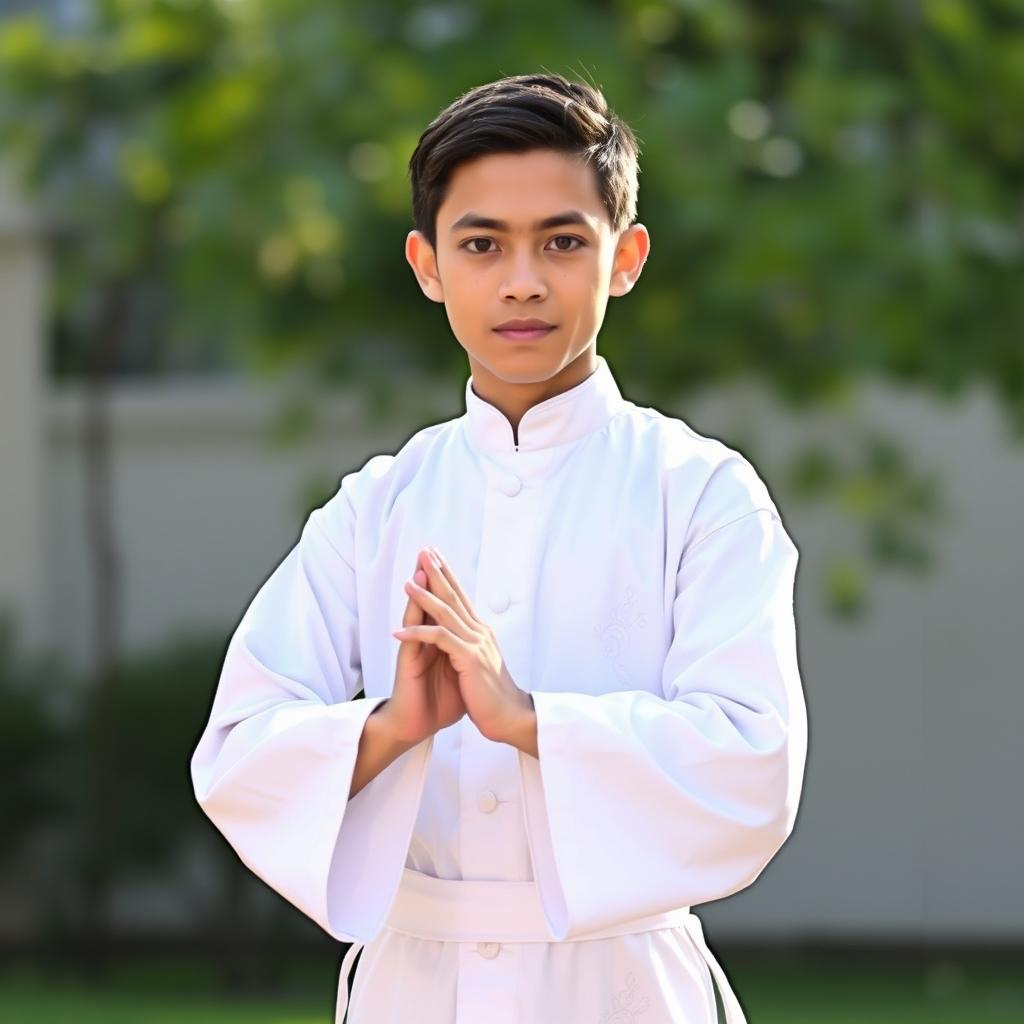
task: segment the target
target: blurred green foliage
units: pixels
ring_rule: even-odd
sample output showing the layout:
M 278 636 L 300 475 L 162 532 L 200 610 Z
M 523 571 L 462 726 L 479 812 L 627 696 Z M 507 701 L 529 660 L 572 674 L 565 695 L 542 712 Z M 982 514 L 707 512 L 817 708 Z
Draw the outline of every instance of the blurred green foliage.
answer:
M 1020 0 L 785 0 L 626 0 L 415 3 L 399 0 L 85 0 L 0 18 L 0 143 L 43 216 L 54 269 L 51 371 L 59 379 L 87 373 L 115 294 L 123 330 L 114 370 L 127 375 L 239 366 L 274 375 L 299 363 L 319 381 L 358 379 L 383 412 L 393 366 L 444 371 L 461 384 L 466 364 L 441 308 L 424 299 L 402 253 L 411 218 L 406 164 L 421 131 L 439 110 L 467 88 L 502 75 L 548 69 L 595 82 L 642 142 L 640 216 L 654 243 L 641 282 L 625 301 L 611 301 L 599 343 L 630 394 L 664 407 L 748 371 L 796 406 L 848 411 L 863 380 L 884 379 L 952 398 L 979 382 L 998 395 L 1012 436 L 1024 436 L 1024 205 L 1024 20 Z M 239 950 L 251 925 L 233 857 L 193 804 L 184 752 L 191 750 L 223 651 L 220 634 L 120 665 L 110 728 L 116 814 L 97 851 L 118 874 L 171 865 L 192 841 L 206 842 L 228 879 L 217 903 L 196 896 L 202 922 Z M 851 616 L 864 610 L 868 560 L 921 571 L 931 558 L 927 529 L 943 516 L 936 474 L 912 463 L 898 441 L 867 425 L 836 442 L 810 437 L 790 463 L 787 486 L 807 501 L 826 501 L 861 526 L 862 550 L 836 551 L 821 567 L 834 611 Z M 13 857 L 30 831 L 48 823 L 63 830 L 66 871 L 82 870 L 93 835 L 83 820 L 89 754 L 83 731 L 89 692 L 51 666 L 23 665 L 0 635 L 0 754 L 5 772 L 3 856 Z M 315 411 L 299 398 L 287 403 L 275 428 L 278 441 L 302 435 Z M 54 887 L 54 929 L 81 927 L 58 916 L 68 910 Z
M 380 383 L 385 366 L 428 367 L 464 380 L 465 360 L 440 307 L 428 307 L 402 254 L 411 218 L 406 164 L 421 130 L 441 108 L 472 85 L 507 74 L 547 69 L 595 82 L 642 142 L 640 214 L 653 239 L 641 285 L 624 301 L 611 301 L 599 345 L 632 391 L 663 407 L 737 373 L 753 372 L 798 406 L 848 404 L 860 379 L 884 378 L 952 397 L 978 381 L 998 394 L 1013 437 L 1024 436 L 1024 211 L 1020 201 L 1024 148 L 1024 18 L 1017 0 L 794 0 L 769 6 L 750 0 L 643 0 L 432 4 L 374 0 L 92 0 L 59 18 L 35 12 L 0 20 L 0 141 L 45 213 L 55 260 L 53 373 L 82 374 L 102 326 L 104 291 L 120 286 L 129 297 L 118 366 L 124 374 L 239 365 L 272 374 L 297 361 L 322 382 L 352 378 Z M 876 494 L 863 518 L 863 551 L 835 554 L 833 607 L 852 612 L 863 606 L 866 559 L 923 568 L 929 547 L 908 539 L 924 530 L 939 502 L 926 474 L 885 496 L 888 476 L 871 475 L 874 441 L 866 435 L 846 462 L 819 445 L 793 460 L 791 486 L 805 478 L 808 460 L 832 461 L 835 477 L 858 476 Z M 839 483 L 818 493 L 845 515 L 860 515 Z M 904 509 L 904 519 L 877 525 L 881 507 Z
M 29 656 L 19 647 L 11 615 L 0 620 L 0 769 L 13 784 L 0 788 L 0 806 L 5 824 L 0 850 L 0 865 L 31 893 L 30 902 L 40 908 L 43 924 L 34 949 L 51 966 L 103 939 L 81 895 L 97 874 L 120 882 L 170 885 L 187 912 L 192 940 L 218 952 L 210 971 L 235 988 L 271 985 L 277 977 L 269 947 L 314 941 L 323 933 L 253 875 L 241 869 L 235 853 L 195 803 L 188 761 L 206 721 L 226 645 L 223 630 L 169 637 L 161 649 L 120 659 L 113 700 L 102 708 L 108 725 L 103 756 L 112 770 L 102 829 L 92 817 L 96 764 L 89 728 L 97 709 L 92 678 L 72 671 L 55 655 Z M 89 958 L 83 965 L 89 983 L 103 982 L 114 962 Z M 203 868 L 198 874 L 188 868 L 199 860 Z
M 54 763 L 72 729 L 67 676 L 55 658 L 47 655 L 26 659 L 17 648 L 17 624 L 14 615 L 6 611 L 0 621 L 0 777 L 18 782 L 0 787 L 0 814 L 5 825 L 0 837 L 0 865 L 11 863 L 20 851 L 21 844 L 33 829 L 65 814 L 71 802 Z

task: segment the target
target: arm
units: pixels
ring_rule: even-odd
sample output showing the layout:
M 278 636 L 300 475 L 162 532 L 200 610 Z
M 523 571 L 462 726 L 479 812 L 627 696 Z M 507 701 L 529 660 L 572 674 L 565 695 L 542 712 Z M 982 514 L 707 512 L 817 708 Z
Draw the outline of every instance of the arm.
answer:
M 197 803 L 249 869 L 341 942 L 366 941 L 379 931 L 401 877 L 424 783 L 432 738 L 403 750 L 388 742 L 376 711 L 387 699 L 380 697 L 353 699 L 362 684 L 354 563 L 354 509 L 348 497 L 352 476 L 345 478 L 337 495 L 310 515 L 299 540 L 257 592 L 229 642 L 208 721 L 191 758 L 190 771 Z
M 556 939 L 627 919 L 722 898 L 751 884 L 783 844 L 794 826 L 806 755 L 806 714 L 797 664 L 793 594 L 798 552 L 772 508 L 756 508 L 712 530 L 685 549 L 677 574 L 673 639 L 664 664 L 661 695 L 642 690 L 594 694 L 533 688 L 540 760 L 520 754 L 521 777 L 534 867 L 550 929 Z
M 388 702 L 386 700 L 376 706 L 367 718 L 360 738 L 349 797 L 350 800 L 398 757 L 411 748 L 415 744 L 403 743 L 395 737 L 388 718 L 381 713 Z

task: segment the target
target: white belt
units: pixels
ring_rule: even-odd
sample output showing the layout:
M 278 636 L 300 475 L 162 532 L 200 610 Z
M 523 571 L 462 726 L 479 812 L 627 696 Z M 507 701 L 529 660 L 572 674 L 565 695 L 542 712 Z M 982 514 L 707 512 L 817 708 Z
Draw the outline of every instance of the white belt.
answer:
M 399 887 L 384 927 L 419 938 L 459 942 L 552 942 L 535 881 L 484 881 L 439 879 L 405 867 Z M 578 935 L 560 941 L 574 941 L 604 938 L 665 928 L 684 927 L 692 939 L 716 981 L 725 1013 L 726 1024 L 746 1024 L 746 1018 L 723 970 L 707 946 L 700 919 L 687 908 L 679 908 Z M 343 958 L 336 1007 L 335 1024 L 342 1024 L 348 1007 L 348 981 L 356 956 L 366 943 L 355 942 Z

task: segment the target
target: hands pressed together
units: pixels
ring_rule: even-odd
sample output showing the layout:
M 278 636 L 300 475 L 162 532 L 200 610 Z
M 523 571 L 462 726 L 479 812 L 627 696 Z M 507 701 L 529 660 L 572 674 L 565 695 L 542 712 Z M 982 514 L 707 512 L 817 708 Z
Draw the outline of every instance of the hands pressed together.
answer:
M 397 737 L 408 743 L 417 742 L 468 715 L 485 738 L 512 744 L 536 757 L 536 721 L 532 697 L 516 685 L 505 666 L 493 629 L 480 619 L 451 569 L 434 548 L 425 548 L 418 553 L 416 571 L 404 586 L 409 598 L 401 627 L 392 633 L 401 640 L 393 692 L 382 711 L 389 719 Z

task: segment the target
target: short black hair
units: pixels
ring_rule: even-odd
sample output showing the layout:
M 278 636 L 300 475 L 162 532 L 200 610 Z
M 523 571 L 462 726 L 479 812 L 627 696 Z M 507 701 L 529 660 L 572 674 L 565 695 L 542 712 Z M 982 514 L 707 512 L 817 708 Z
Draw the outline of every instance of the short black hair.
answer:
M 586 83 L 569 80 L 556 73 L 509 76 L 469 89 L 438 114 L 421 135 L 409 162 L 414 226 L 436 250 L 437 213 L 444 200 L 453 171 L 461 163 L 484 155 L 546 149 L 583 155 L 596 172 L 598 190 L 615 234 L 634 223 L 637 213 L 639 147 L 633 131 L 610 108 L 600 90 Z

